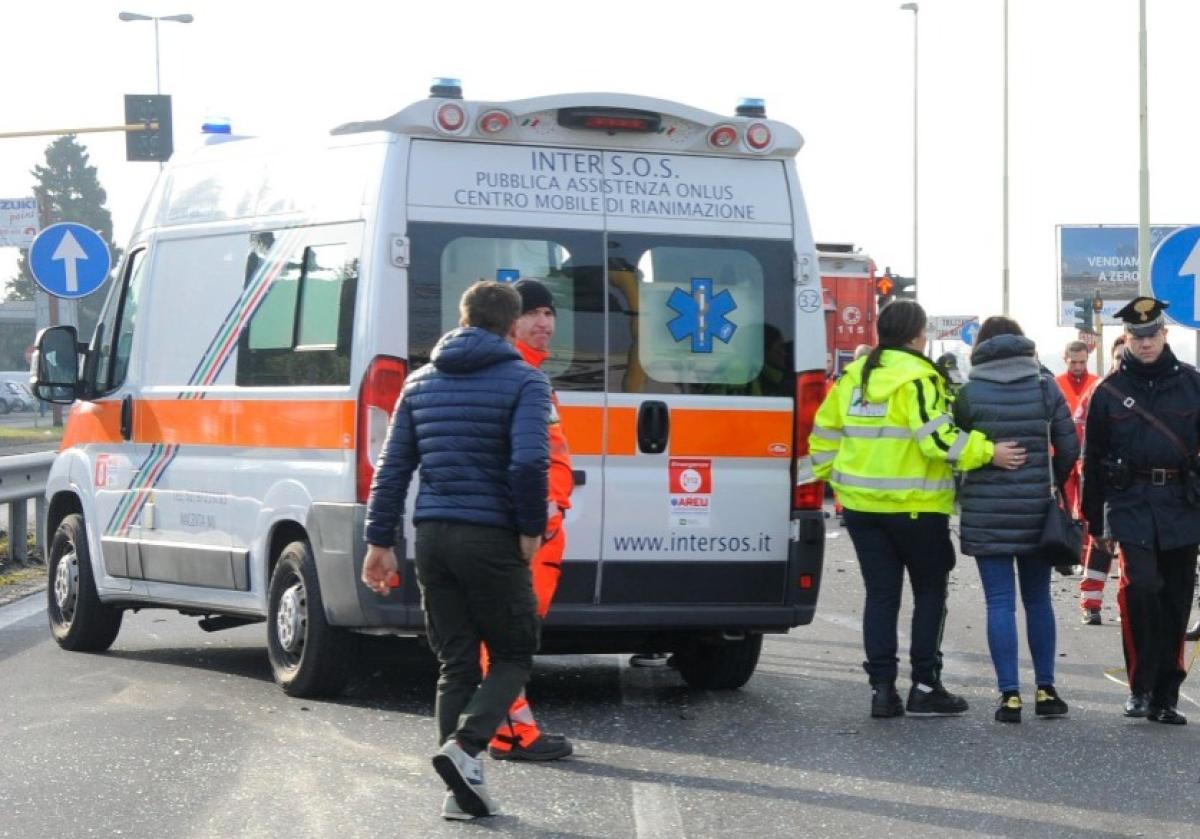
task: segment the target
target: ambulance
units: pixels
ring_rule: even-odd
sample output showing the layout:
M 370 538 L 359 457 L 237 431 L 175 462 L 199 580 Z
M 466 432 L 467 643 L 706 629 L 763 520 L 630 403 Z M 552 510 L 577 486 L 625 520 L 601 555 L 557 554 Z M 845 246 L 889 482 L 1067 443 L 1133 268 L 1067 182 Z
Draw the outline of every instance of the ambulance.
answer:
M 438 336 L 455 326 L 461 292 L 478 279 L 540 278 L 556 296 L 557 332 L 545 370 L 557 391 L 576 476 L 561 584 L 544 629 L 544 652 L 666 652 L 688 685 L 739 688 L 756 669 L 764 633 L 782 633 L 813 620 L 821 579 L 824 538 L 821 486 L 813 482 L 805 443 L 825 387 L 825 329 L 818 261 L 793 159 L 803 143 L 797 130 L 767 117 L 762 100 L 744 100 L 730 116 L 636 95 L 557 95 L 506 102 L 468 101 L 455 80 L 438 80 L 428 97 L 384 119 L 343 125 L 311 141 L 219 137 L 167 164 L 142 211 L 93 336 L 84 341 L 67 325 L 40 334 L 33 377 L 40 396 L 73 406 L 46 493 L 50 626 L 60 646 L 70 650 L 104 651 L 116 640 L 125 610 L 163 607 L 194 617 L 209 631 L 263 621 L 273 676 L 290 696 L 331 695 L 347 684 L 360 634 L 422 635 L 424 627 L 413 563 L 412 499 L 396 548 L 404 559 L 401 585 L 383 598 L 360 584 L 365 501 L 391 414 L 407 374 L 428 362 Z

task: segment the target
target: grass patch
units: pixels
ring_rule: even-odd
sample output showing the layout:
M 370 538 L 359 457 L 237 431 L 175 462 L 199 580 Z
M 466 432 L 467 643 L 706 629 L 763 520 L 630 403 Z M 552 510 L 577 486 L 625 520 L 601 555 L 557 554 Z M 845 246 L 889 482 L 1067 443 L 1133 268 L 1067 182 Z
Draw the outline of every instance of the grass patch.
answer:
M 9 548 L 9 534 L 0 529 L 0 562 L 9 563 L 11 559 Z M 26 550 L 26 556 L 32 558 L 40 556 L 40 551 L 35 546 L 34 536 L 31 532 L 27 537 Z
M 1 565 L 0 570 L 0 589 L 9 586 L 17 585 L 37 580 L 45 576 L 45 569 L 38 567 L 25 568 L 6 565 Z
M 61 440 L 65 427 L 26 428 L 6 426 L 0 426 L 0 449 L 6 446 L 12 446 L 48 442 L 56 442 Z

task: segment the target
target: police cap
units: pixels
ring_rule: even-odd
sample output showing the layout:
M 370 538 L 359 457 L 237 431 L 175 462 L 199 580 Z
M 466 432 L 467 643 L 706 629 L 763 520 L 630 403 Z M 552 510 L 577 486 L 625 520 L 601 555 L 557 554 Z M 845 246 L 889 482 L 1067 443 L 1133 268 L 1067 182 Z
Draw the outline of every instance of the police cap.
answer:
M 1158 300 L 1152 297 L 1140 296 L 1135 298 L 1115 313 L 1115 317 L 1122 321 L 1126 332 L 1137 337 L 1147 337 L 1155 334 L 1165 326 L 1165 319 L 1162 312 L 1170 306 L 1167 302 Z

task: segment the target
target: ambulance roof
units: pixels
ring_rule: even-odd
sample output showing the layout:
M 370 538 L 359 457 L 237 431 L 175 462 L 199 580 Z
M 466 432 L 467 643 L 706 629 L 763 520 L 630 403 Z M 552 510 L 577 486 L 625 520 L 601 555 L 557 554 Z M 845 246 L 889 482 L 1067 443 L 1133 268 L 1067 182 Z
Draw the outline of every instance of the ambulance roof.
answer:
M 800 132 L 785 123 L 757 116 L 727 116 L 660 99 L 629 94 L 592 92 L 555 95 L 508 101 L 476 101 L 438 97 L 420 100 L 384 119 L 348 123 L 332 129 L 336 136 L 372 131 L 466 141 L 623 149 L 761 158 L 786 158 L 795 156 L 804 143 Z M 597 113 L 644 112 L 655 127 L 643 130 L 606 130 L 564 123 L 564 115 L 589 109 Z M 449 130 L 438 124 L 439 110 L 448 105 L 461 107 L 463 119 L 457 130 Z M 770 142 L 759 151 L 747 143 L 746 130 L 756 123 L 770 130 Z M 711 132 L 722 126 L 732 126 L 738 139 L 723 148 L 712 145 Z M 481 118 L 495 112 L 501 113 L 504 127 L 489 133 L 484 130 Z

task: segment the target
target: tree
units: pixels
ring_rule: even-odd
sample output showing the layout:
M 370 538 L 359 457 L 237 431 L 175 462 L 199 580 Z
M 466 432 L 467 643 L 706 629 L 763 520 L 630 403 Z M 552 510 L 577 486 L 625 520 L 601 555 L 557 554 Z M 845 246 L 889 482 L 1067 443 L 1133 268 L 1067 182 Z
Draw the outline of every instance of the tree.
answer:
M 38 165 L 30 172 L 37 179 L 33 190 L 38 200 L 42 223 L 47 226 L 65 220 L 85 225 L 97 231 L 111 250 L 114 269 L 119 262 L 120 252 L 113 244 L 113 227 L 111 213 L 106 206 L 107 195 L 100 183 L 96 167 L 90 164 L 86 147 L 79 143 L 75 135 L 68 134 L 58 138 L 46 148 L 46 166 Z M 112 279 L 109 279 L 96 291 L 78 301 L 78 323 L 81 336 L 90 336 Z M 22 250 L 18 264 L 19 273 L 7 283 L 8 298 L 15 300 L 33 300 L 40 291 L 28 268 L 28 250 Z

